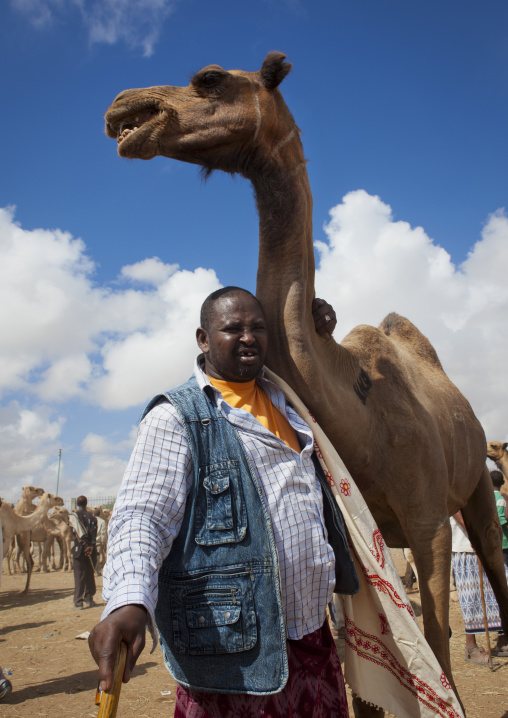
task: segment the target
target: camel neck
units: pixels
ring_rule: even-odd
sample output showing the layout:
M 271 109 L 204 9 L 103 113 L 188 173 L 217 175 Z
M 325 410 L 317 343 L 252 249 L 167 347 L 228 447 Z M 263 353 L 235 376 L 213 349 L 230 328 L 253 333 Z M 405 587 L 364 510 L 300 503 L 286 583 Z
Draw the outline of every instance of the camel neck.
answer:
M 251 178 L 255 193 L 259 218 L 259 257 L 256 294 L 264 309 L 270 338 L 267 365 L 291 384 L 305 401 L 315 373 L 315 360 L 327 371 L 338 373 L 343 377 L 344 396 L 340 399 L 345 407 L 349 399 L 356 404 L 358 397 L 352 389 L 360 379 L 361 369 L 357 359 L 344 347 L 332 340 L 327 342 L 318 338 L 314 325 L 311 309 L 315 291 L 315 263 L 312 224 L 312 196 L 300 140 L 298 136 L 281 148 L 276 157 L 265 163 L 264 171 Z
M 314 294 L 315 265 L 312 226 L 312 196 L 302 153 L 301 157 L 289 168 L 274 162 L 270 168 L 252 181 L 255 193 L 259 218 L 259 259 L 257 279 L 257 295 L 266 311 L 266 307 L 275 303 L 280 307 L 285 305 L 289 295 L 297 290 L 298 300 L 293 296 L 292 304 L 299 321 L 310 307 Z

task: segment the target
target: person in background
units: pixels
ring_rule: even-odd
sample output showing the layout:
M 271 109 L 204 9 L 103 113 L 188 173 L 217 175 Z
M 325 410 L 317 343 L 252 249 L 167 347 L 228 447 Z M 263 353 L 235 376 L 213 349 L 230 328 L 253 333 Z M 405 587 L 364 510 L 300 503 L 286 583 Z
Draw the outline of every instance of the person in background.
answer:
M 508 567 L 508 512 L 507 503 L 500 490 L 504 483 L 504 476 L 499 470 L 494 470 L 489 473 L 494 487 L 494 493 L 498 514 L 503 532 L 503 537 L 502 546 L 505 566 Z
M 477 556 L 469 540 L 461 512 L 460 511 L 449 518 L 452 530 L 452 564 L 454 572 L 457 592 L 465 627 L 466 638 L 465 649 L 465 661 L 484 666 L 489 664 L 488 653 L 476 641 L 476 635 L 485 633 L 483 608 L 481 597 L 479 566 Z M 483 571 L 483 579 L 484 593 L 489 630 L 501 631 L 501 622 L 498 605 L 487 577 Z M 508 647 L 506 639 L 503 633 L 498 633 L 497 644 L 492 650 L 492 654 L 496 656 L 508 656 Z
M 104 564 L 107 550 L 107 522 L 100 515 L 100 509 L 96 508 L 93 512 L 97 522 L 97 530 L 96 545 L 98 557 L 95 566 L 96 574 L 100 575 Z M 98 560 L 100 555 L 100 561 Z
M 97 518 L 87 510 L 87 498 L 80 495 L 77 499 L 77 510 L 69 515 L 69 523 L 74 534 L 75 542 L 73 549 L 73 563 L 75 590 L 74 595 L 74 609 L 90 608 L 95 605 L 93 598 L 96 592 L 94 568 L 97 557 L 96 545 L 97 527 Z

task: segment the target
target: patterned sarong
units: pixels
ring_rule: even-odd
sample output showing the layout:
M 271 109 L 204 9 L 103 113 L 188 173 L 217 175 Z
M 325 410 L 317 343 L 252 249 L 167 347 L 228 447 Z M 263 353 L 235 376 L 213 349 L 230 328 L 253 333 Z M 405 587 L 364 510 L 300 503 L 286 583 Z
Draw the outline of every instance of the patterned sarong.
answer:
M 452 555 L 452 562 L 459 601 L 464 621 L 466 633 L 485 633 L 483 608 L 481 599 L 478 560 L 475 553 L 455 552 Z M 484 570 L 482 570 L 485 602 L 489 629 L 501 631 L 501 622 L 498 605 L 492 589 Z M 507 575 L 508 580 L 508 569 L 505 568 Z
M 201 693 L 178 686 L 177 691 L 174 718 L 348 718 L 346 691 L 339 659 L 327 621 L 323 627 L 299 640 L 287 640 L 288 651 L 289 677 L 285 687 L 280 693 L 264 696 L 257 696 L 242 694 Z

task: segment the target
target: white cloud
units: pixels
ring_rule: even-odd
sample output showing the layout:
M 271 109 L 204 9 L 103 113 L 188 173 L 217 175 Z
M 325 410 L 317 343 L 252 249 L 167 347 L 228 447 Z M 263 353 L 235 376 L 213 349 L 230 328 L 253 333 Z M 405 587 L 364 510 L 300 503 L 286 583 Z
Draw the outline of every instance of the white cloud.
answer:
M 220 286 L 214 271 L 198 268 L 193 272 L 179 270 L 176 264 L 165 264 L 155 257 L 121 269 L 120 280 L 143 282 L 149 286 L 137 289 L 97 286 L 93 281 L 94 263 L 86 256 L 84 243 L 59 230 L 25 230 L 15 223 L 12 209 L 0 209 L 0 306 L 10 308 L 0 314 L 0 396 L 19 391 L 35 394 L 47 402 L 61 402 L 76 396 L 105 408 L 123 408 L 141 403 L 158 390 L 169 388 L 186 379 L 197 351 L 193 333 L 199 322 L 199 307 L 206 296 Z
M 28 409 L 22 408 L 18 402 L 12 401 L 9 405 L 0 407 L 0 496 L 9 501 L 17 501 L 21 495 L 21 486 L 34 485 L 51 492 L 56 491 L 58 453 L 58 441 L 65 421 L 62 416 L 52 420 L 50 409 L 38 406 Z
M 119 269 L 119 279 L 110 286 L 100 286 L 93 281 L 94 267 L 83 241 L 59 230 L 25 230 L 14 222 L 13 209 L 0 210 L 0 305 L 10 309 L 0 313 L 0 390 L 6 402 L 14 391 L 23 399 L 23 406 L 14 401 L 0 409 L 0 494 L 12 501 L 20 495 L 21 485 L 34 484 L 55 491 L 61 435 L 64 419 L 53 415 L 55 403 L 72 399 L 73 411 L 79 411 L 80 402 L 91 402 L 102 410 L 139 406 L 159 390 L 169 389 L 188 378 L 197 349 L 194 336 L 202 300 L 220 285 L 214 270 L 200 268 L 186 272 L 155 257 Z M 454 266 L 447 252 L 436 244 L 422 229 L 393 219 L 389 205 L 361 190 L 349 193 L 332 211 L 325 229 L 328 241 L 317 244 L 320 259 L 316 279 L 317 293 L 333 303 L 338 315 L 337 339 L 361 322 L 376 325 L 392 310 L 408 317 L 432 341 L 448 374 L 470 401 L 490 440 L 508 440 L 508 335 L 505 329 L 508 310 L 508 285 L 504 278 L 508 261 L 508 219 L 501 210 L 488 217 L 481 236 L 461 267 Z M 64 448 L 63 477 L 67 495 L 116 493 L 135 435 L 122 439 L 88 434 L 81 444 L 79 470 L 65 468 L 71 449 Z
M 27 16 L 34 27 L 41 29 L 48 26 L 56 19 L 65 19 L 74 10 L 79 10 L 83 21 L 88 31 L 90 43 L 98 43 L 113 44 L 124 41 L 130 48 L 141 48 L 145 57 L 150 56 L 159 37 L 164 20 L 172 13 L 177 0 L 11 0 L 12 7 Z
M 110 438 L 92 433 L 88 434 L 82 442 L 81 447 L 82 453 L 90 455 L 87 469 L 81 475 L 79 485 L 81 492 L 90 497 L 116 495 L 134 443 L 138 427 L 133 427 L 127 439 L 114 442 Z
M 316 243 L 320 260 L 316 278 L 317 292 L 333 304 L 338 316 L 337 337 L 342 336 L 358 324 L 378 325 L 387 313 L 394 311 L 409 318 L 432 342 L 449 376 L 469 400 L 483 425 L 489 440 L 506 439 L 508 428 L 508 378 L 505 371 L 508 361 L 508 333 L 504 331 L 508 309 L 508 286 L 505 269 L 508 264 L 508 219 L 502 209 L 489 216 L 480 239 L 460 267 L 454 266 L 448 253 L 431 239 L 421 227 L 412 228 L 407 222 L 393 220 L 391 208 L 378 198 L 360 190 L 348 194 L 330 211 L 331 221 L 324 227 L 329 241 Z

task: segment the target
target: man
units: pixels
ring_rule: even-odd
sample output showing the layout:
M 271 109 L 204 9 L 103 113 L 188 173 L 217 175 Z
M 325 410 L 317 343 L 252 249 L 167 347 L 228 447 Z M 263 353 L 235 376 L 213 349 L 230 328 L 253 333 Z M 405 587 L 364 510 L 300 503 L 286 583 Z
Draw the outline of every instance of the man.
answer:
M 504 483 L 504 478 L 503 473 L 497 470 L 494 470 L 490 472 L 491 479 L 494 487 L 494 493 L 498 515 L 503 532 L 502 548 L 503 552 L 505 566 L 508 568 L 508 510 L 507 503 L 500 491 Z
M 232 718 L 238 716 L 346 717 L 348 713 L 343 677 L 325 613 L 335 590 L 352 594 L 358 590 L 358 580 L 344 533 L 342 519 L 313 450 L 313 435 L 276 386 L 262 377 L 268 341 L 264 312 L 256 298 L 245 290 L 229 286 L 210 295 L 203 304 L 197 341 L 203 355 L 197 359 L 194 375 L 186 384 L 151 401 L 140 423 L 138 438 L 109 525 L 108 561 L 104 570 L 104 595 L 109 601 L 101 622 L 93 629 L 89 641 L 103 689 L 110 690 L 115 652 L 122 639 L 128 646 L 125 682 L 143 648 L 146 623 L 155 639 L 156 623 L 168 667 L 179 683 L 174 718 Z M 329 331 L 331 308 L 319 300 L 313 311 L 316 327 Z
M 87 498 L 80 495 L 77 499 L 77 511 L 69 515 L 69 522 L 75 538 L 75 543 L 72 551 L 75 589 L 74 594 L 74 608 L 80 610 L 84 608 L 90 608 L 95 605 L 93 598 L 96 592 L 94 573 L 94 568 L 97 557 L 96 547 L 97 519 L 87 509 Z

